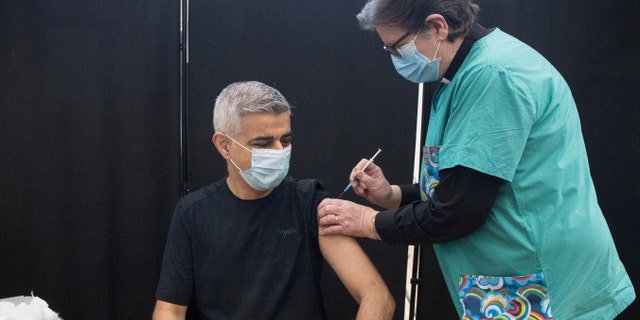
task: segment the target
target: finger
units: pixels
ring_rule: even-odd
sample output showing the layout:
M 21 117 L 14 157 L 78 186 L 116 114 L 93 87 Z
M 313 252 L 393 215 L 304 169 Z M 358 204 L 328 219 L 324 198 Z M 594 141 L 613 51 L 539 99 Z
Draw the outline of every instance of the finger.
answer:
M 361 159 L 358 163 L 352 170 L 351 174 L 350 175 L 350 181 L 354 182 L 354 179 L 357 179 L 357 174 L 362 171 L 361 169 L 365 166 L 368 161 L 367 159 Z
M 357 184 L 353 185 L 354 192 L 359 195 L 361 195 L 370 191 L 373 186 L 374 188 L 376 184 L 376 180 L 374 178 L 363 173 L 361 179 L 357 178 L 357 180 L 356 178 Z
M 360 182 L 365 180 L 369 178 L 369 175 L 365 172 L 360 170 L 356 172 L 354 176 L 354 180 Z M 370 168 L 366 168 L 367 172 L 369 169 Z
M 349 181 L 353 182 L 354 178 L 355 180 L 355 175 L 358 170 L 357 169 L 357 164 L 356 167 L 352 168 L 352 169 L 349 176 Z
M 375 161 L 372 161 L 369 165 L 365 170 L 362 171 L 368 175 L 372 175 L 375 171 L 380 170 L 380 167 L 376 165 Z
M 340 224 L 341 220 L 341 216 L 337 214 L 333 213 L 328 213 L 330 214 L 325 214 L 321 217 L 318 218 L 318 225 L 321 226 L 329 226 L 336 225 Z M 344 220 L 343 217 L 342 220 Z
M 380 171 L 381 169 L 376 164 L 372 162 L 364 171 L 360 171 L 355 174 L 355 179 L 359 180 L 361 182 L 365 181 L 363 182 L 371 181 L 376 172 Z
M 354 184 L 352 187 L 354 192 L 359 195 L 363 194 L 366 190 L 366 189 L 362 184 L 358 183 L 359 184 Z
M 334 235 L 341 234 L 341 231 L 342 229 L 340 225 L 329 225 L 331 226 L 321 227 L 319 229 L 319 235 Z
M 336 206 L 341 202 L 346 200 L 344 200 L 335 198 L 331 198 L 327 197 L 322 200 L 320 204 L 321 205 L 325 207 L 333 205 L 337 205 Z
M 359 171 L 361 171 L 364 166 L 365 166 L 368 161 L 369 160 L 364 158 L 362 159 L 358 162 L 358 163 L 355 168 Z
M 361 188 L 359 181 L 357 178 L 353 178 L 351 181 L 351 186 L 354 190 L 359 187 Z
M 322 217 L 328 213 L 326 213 L 327 209 L 328 201 L 326 201 L 330 198 L 324 198 L 326 199 L 322 200 L 318 206 L 317 211 L 318 216 L 321 217 Z
M 317 211 L 318 217 L 321 218 L 330 215 L 332 215 L 336 209 L 335 203 L 337 199 L 330 198 L 326 198 L 322 200 L 318 206 Z
M 331 222 L 331 215 L 328 215 L 318 219 L 318 225 L 321 227 L 328 227 L 333 225 Z

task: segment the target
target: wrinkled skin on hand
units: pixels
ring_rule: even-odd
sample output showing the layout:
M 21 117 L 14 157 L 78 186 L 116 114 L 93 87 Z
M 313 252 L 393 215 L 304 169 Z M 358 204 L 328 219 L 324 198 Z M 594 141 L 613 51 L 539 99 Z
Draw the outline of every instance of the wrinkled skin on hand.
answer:
M 353 169 L 350 175 L 352 183 L 352 188 L 356 194 L 364 198 L 371 203 L 385 208 L 389 208 L 393 194 L 391 186 L 385 177 L 381 168 L 373 163 L 371 163 L 364 172 L 360 168 L 364 167 L 367 161 L 366 159 L 362 159 Z
M 330 235 L 337 234 L 355 237 L 365 237 L 373 239 L 379 239 L 379 238 L 373 227 L 373 219 L 378 212 L 371 208 L 357 204 L 353 202 L 345 200 L 327 198 L 322 201 L 318 207 L 318 213 L 319 235 Z

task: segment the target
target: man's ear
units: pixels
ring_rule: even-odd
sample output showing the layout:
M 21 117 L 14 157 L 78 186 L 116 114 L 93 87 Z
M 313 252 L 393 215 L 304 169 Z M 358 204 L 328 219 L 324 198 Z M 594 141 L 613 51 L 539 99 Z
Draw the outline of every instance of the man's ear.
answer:
M 428 28 L 434 29 L 434 33 L 433 33 L 437 40 L 442 41 L 446 41 L 449 33 L 448 24 L 445 18 L 440 14 L 431 14 L 425 18 L 425 26 Z
M 212 137 L 212 141 L 217 150 L 225 160 L 230 158 L 229 148 L 230 146 L 230 141 L 224 133 L 220 132 L 215 132 L 213 136 Z

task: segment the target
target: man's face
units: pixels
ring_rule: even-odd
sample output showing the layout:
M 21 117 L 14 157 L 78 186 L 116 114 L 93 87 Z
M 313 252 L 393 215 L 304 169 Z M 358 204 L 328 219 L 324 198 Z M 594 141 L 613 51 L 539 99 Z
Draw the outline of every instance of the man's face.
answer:
M 247 114 L 242 117 L 241 123 L 242 131 L 231 137 L 239 143 L 250 149 L 256 148 L 281 150 L 291 144 L 291 133 L 290 116 L 287 111 L 278 115 L 270 114 Z M 231 159 L 244 171 L 251 167 L 251 153 L 234 143 L 230 141 L 229 150 Z

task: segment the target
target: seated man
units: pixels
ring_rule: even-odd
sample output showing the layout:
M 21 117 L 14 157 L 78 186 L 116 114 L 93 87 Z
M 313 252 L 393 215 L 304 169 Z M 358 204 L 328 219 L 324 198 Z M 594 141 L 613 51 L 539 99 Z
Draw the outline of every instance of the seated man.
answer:
M 229 85 L 217 97 L 213 114 L 214 134 L 211 141 L 227 163 L 228 177 L 187 195 L 177 205 L 170 227 L 157 293 L 153 320 L 183 319 L 192 297 L 196 299 L 200 316 L 205 319 L 326 319 L 318 281 L 324 257 L 359 305 L 357 319 L 392 319 L 395 303 L 378 272 L 353 238 L 341 236 L 318 236 L 317 206 L 327 195 L 317 180 L 297 180 L 287 176 L 291 146 L 290 105 L 277 90 L 259 82 L 240 82 Z

